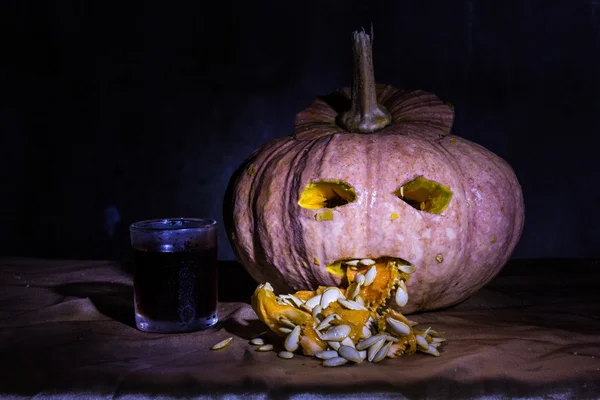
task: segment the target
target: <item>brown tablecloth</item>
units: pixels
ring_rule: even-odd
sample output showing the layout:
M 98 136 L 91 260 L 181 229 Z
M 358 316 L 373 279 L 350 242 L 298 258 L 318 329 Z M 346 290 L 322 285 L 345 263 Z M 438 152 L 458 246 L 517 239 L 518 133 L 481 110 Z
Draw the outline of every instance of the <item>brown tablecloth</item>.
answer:
M 447 310 L 413 315 L 411 319 L 445 332 L 448 339 L 439 358 L 418 354 L 375 364 L 365 363 L 325 369 L 316 359 L 298 356 L 291 360 L 279 359 L 274 352 L 260 353 L 247 343 L 249 338 L 265 330 L 247 303 L 255 284 L 238 264 L 230 262 L 220 263 L 220 323 L 216 328 L 197 333 L 165 335 L 140 332 L 134 328 L 131 279 L 127 266 L 112 262 L 21 259 L 2 259 L 0 263 L 0 393 L 3 397 L 68 398 L 191 398 L 211 396 L 215 398 L 359 398 L 600 398 L 600 262 L 587 260 L 545 260 L 513 261 L 487 286 L 466 302 Z M 232 345 L 218 352 L 209 350 L 211 344 L 233 335 Z

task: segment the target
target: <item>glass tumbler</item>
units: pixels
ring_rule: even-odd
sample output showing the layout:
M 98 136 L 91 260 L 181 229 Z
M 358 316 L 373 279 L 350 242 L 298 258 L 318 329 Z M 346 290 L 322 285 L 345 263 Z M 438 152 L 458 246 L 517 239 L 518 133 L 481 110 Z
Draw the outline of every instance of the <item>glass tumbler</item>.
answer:
M 218 321 L 217 258 L 217 222 L 211 219 L 191 218 L 168 218 L 134 222 L 130 227 L 131 244 L 135 252 L 134 293 L 134 302 L 136 326 L 142 331 L 160 333 L 173 333 L 197 331 L 212 327 Z

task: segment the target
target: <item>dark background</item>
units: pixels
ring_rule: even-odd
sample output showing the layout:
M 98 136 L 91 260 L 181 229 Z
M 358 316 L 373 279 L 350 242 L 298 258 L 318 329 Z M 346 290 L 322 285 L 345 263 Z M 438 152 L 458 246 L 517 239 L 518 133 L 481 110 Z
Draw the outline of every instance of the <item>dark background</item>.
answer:
M 543 257 L 599 257 L 600 237 L 598 162 L 600 123 L 600 0 L 522 1 L 237 1 L 198 2 L 185 6 L 129 2 L 73 1 L 42 2 L 21 0 L 0 3 L 1 42 L 0 85 L 0 170 L 2 175 L 0 199 L 0 248 L 2 255 L 74 258 L 119 258 L 128 252 L 128 225 L 135 220 L 168 216 L 207 216 L 221 220 L 221 203 L 229 177 L 246 156 L 270 139 L 291 133 L 295 114 L 316 97 L 351 83 L 351 31 L 375 24 L 374 57 L 377 80 L 408 89 L 425 89 L 456 105 L 455 133 L 485 146 L 511 163 L 523 187 L 527 213 L 525 230 L 514 256 L 520 258 Z M 234 258 L 221 228 L 219 258 Z

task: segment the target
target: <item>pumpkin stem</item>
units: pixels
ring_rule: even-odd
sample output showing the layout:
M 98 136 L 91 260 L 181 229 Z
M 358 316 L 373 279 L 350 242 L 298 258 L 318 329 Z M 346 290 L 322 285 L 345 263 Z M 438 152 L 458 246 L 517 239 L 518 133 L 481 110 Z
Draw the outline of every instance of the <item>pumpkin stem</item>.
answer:
M 376 88 L 374 73 L 372 54 L 372 38 L 363 31 L 355 31 L 353 34 L 353 78 L 350 110 L 344 112 L 338 115 L 337 122 L 342 128 L 350 132 L 357 133 L 372 133 L 381 129 L 391 124 L 392 120 L 391 116 L 387 110 L 381 105 L 377 103 Z

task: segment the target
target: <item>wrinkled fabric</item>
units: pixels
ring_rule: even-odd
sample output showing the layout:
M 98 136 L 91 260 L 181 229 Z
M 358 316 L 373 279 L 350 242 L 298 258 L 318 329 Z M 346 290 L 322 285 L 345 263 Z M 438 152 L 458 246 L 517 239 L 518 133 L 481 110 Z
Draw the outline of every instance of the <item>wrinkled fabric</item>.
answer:
M 266 330 L 249 306 L 249 299 L 256 285 L 238 263 L 226 262 L 220 265 L 220 323 L 207 331 L 182 334 L 155 334 L 138 331 L 134 325 L 132 283 L 128 266 L 112 262 L 23 259 L 0 259 L 0 397 L 117 399 L 150 398 L 344 398 L 554 398 L 600 398 L 600 262 L 585 260 L 532 260 L 513 261 L 489 284 L 465 302 L 444 310 L 412 315 L 410 319 L 444 332 L 448 340 L 440 349 L 441 357 L 417 354 L 375 364 L 365 363 L 325 369 L 317 359 L 297 355 L 291 360 L 279 359 L 275 352 L 258 353 L 248 340 Z M 211 351 L 210 346 L 227 337 L 233 337 L 232 343 L 223 350 Z

